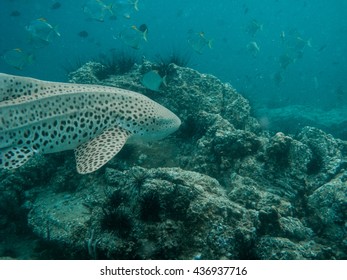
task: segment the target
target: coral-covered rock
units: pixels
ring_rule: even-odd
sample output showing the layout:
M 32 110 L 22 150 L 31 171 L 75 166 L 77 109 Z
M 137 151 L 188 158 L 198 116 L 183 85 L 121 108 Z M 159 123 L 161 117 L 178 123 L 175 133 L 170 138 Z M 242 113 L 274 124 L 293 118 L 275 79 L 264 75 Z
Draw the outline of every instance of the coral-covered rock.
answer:
M 333 176 L 339 172 L 343 165 L 344 161 L 342 157 L 342 153 L 340 149 L 339 141 L 335 139 L 329 134 L 326 133 L 319 129 L 311 127 L 306 127 L 298 134 L 298 140 L 305 144 L 309 147 L 312 152 L 312 158 L 308 166 L 308 170 L 309 174 L 317 175 L 315 180 L 317 186 L 330 180 Z
M 250 246 L 256 236 L 257 215 L 255 211 L 247 209 L 228 200 L 222 188 L 216 180 L 205 175 L 176 168 L 170 169 L 166 168 L 152 169 L 134 168 L 128 171 L 121 172 L 113 169 L 107 169 L 102 179 L 84 181 L 78 192 L 68 194 L 51 191 L 42 191 L 35 201 L 29 216 L 29 224 L 37 235 L 44 240 L 52 243 L 52 251 L 55 244 L 64 244 L 63 254 L 71 257 L 88 258 L 122 258 L 159 259 L 192 259 L 198 254 L 203 258 L 210 259 L 231 258 L 236 259 L 244 256 L 244 247 Z M 103 181 L 107 182 L 101 187 Z
M 248 101 L 227 84 L 223 83 L 215 77 L 172 64 L 165 66 L 166 82 L 161 85 L 157 93 L 142 86 L 141 80 L 144 74 L 152 70 L 158 70 L 159 66 L 145 60 L 141 65 L 134 65 L 127 73 L 103 75 L 106 66 L 95 62 L 88 63 L 69 75 L 71 83 L 92 83 L 124 88 L 144 94 L 168 108 L 180 117 L 183 123 L 177 132 L 158 142 L 130 144 L 125 146 L 107 165 L 95 172 L 84 176 L 76 174 L 72 151 L 38 157 L 13 172 L 1 171 L 0 176 L 0 234 L 4 236 L 13 235 L 20 228 L 28 230 L 27 226 L 39 241 L 33 258 L 43 258 L 142 259 L 347 259 L 346 222 L 346 190 L 347 144 L 316 128 L 306 126 L 294 136 L 277 130 L 275 134 L 261 130 L 261 126 L 252 115 Z M 21 254 L 5 254 L 9 251 L 0 242 L 0 252 L 4 257 L 21 258 Z
M 260 239 L 256 249 L 261 259 L 274 260 L 288 260 L 319 259 L 330 259 L 333 254 L 331 248 L 317 244 L 313 241 L 301 242 L 293 242 L 286 238 L 265 236 Z
M 346 182 L 347 178 L 347 174 L 345 170 L 339 174 L 336 178 L 316 189 L 308 198 L 308 206 L 312 215 L 309 217 L 312 228 L 323 237 L 329 240 L 336 249 L 342 255 L 347 253 L 347 186 Z

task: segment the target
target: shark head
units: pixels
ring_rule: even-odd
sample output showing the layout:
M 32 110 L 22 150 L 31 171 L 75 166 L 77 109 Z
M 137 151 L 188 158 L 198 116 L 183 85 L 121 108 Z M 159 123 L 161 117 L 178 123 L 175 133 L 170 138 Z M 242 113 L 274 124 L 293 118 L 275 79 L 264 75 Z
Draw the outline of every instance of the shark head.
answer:
M 154 103 L 152 110 L 152 114 L 149 114 L 138 120 L 141 125 L 141 129 L 138 129 L 138 133 L 134 133 L 129 140 L 134 141 L 139 141 L 137 140 L 146 141 L 159 140 L 164 138 L 176 131 L 181 125 L 181 120 L 172 112 L 168 109 L 157 103 Z

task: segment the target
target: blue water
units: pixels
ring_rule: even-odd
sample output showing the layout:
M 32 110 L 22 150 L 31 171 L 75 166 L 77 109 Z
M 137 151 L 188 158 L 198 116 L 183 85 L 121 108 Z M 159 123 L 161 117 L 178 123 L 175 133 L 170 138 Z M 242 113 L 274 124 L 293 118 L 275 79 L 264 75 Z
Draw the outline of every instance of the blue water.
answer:
M 181 53 L 191 55 L 191 67 L 205 73 L 213 74 L 225 82 L 229 83 L 255 104 L 268 104 L 278 101 L 281 105 L 294 104 L 303 104 L 325 108 L 347 103 L 347 66 L 346 62 L 347 44 L 347 0 L 221 0 L 217 1 L 201 0 L 139 0 L 139 12 L 132 11 L 130 18 L 120 17 L 116 20 L 107 19 L 103 22 L 88 19 L 82 8 L 88 0 L 63 0 L 59 1 L 39 0 L 0 0 L 0 24 L 1 32 L 0 55 L 4 55 L 10 49 L 18 48 L 35 54 L 36 61 L 21 71 L 6 64 L 2 58 L 0 62 L 0 72 L 10 73 L 50 80 L 67 81 L 65 67 L 76 61 L 98 57 L 100 53 L 109 53 L 111 49 L 130 50 L 140 57 L 144 56 L 151 61 L 158 55 L 167 56 L 173 49 Z M 55 39 L 47 46 L 33 50 L 28 33 L 25 28 L 31 21 L 42 17 L 46 18 L 49 23 L 57 27 L 61 36 Z M 303 48 L 301 57 L 281 71 L 283 79 L 279 84 L 274 81 L 274 76 L 280 69 L 279 57 L 287 52 L 287 46 L 283 42 L 281 34 L 288 36 L 295 29 L 300 38 L 312 44 Z M 133 50 L 116 37 L 121 31 L 133 25 L 139 26 L 144 23 L 149 27 L 148 42 L 139 50 Z M 195 53 L 187 41 L 188 32 L 204 32 L 206 38 L 213 40 L 213 49 L 205 47 L 202 54 Z M 253 19 L 264 26 L 252 37 L 246 30 Z M 251 42 L 256 42 L 260 50 L 254 57 L 246 47 Z M 86 39 L 78 36 L 78 32 L 86 30 L 89 35 Z M 50 9 L 55 2 L 61 2 L 61 7 L 57 9 Z M 18 11 L 21 15 L 11 16 L 12 11 Z

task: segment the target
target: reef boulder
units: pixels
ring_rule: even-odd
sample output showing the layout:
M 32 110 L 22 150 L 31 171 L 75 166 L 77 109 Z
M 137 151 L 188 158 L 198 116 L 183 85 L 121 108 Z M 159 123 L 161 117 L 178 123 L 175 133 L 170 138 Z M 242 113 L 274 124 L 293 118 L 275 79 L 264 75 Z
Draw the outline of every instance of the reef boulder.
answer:
M 346 237 L 347 143 L 333 137 L 322 130 L 312 127 L 303 127 L 294 134 L 286 134 L 283 130 L 274 133 L 264 130 L 252 113 L 249 102 L 228 84 L 223 83 L 215 77 L 200 73 L 192 69 L 171 64 L 166 67 L 166 84 L 161 85 L 158 91 L 152 91 L 144 87 L 141 82 L 143 75 L 149 71 L 158 69 L 158 65 L 145 61 L 140 65 L 136 65 L 126 73 L 103 76 L 99 74 L 106 66 L 96 62 L 88 63 L 69 75 L 71 83 L 91 83 L 119 87 L 142 93 L 168 108 L 180 117 L 183 123 L 177 132 L 158 142 L 126 145 L 106 166 L 95 172 L 84 176 L 76 174 L 72 151 L 39 157 L 14 172 L 0 171 L 0 199 L 12 208 L 25 210 L 15 212 L 19 225 L 15 223 L 10 211 L 0 212 L 0 234 L 4 236 L 15 236 L 17 228 L 21 227 L 33 233 L 38 242 L 36 253 L 31 258 L 105 259 L 347 259 Z M 21 258 L 21 254 L 7 255 L 8 250 L 0 246 L 3 257 Z

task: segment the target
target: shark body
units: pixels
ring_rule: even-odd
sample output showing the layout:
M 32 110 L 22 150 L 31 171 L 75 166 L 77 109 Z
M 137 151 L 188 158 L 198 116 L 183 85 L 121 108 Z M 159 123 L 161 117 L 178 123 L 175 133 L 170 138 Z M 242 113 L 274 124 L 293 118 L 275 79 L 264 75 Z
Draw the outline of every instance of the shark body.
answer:
M 51 153 L 74 149 L 76 160 L 77 171 L 82 174 L 93 172 L 102 166 L 119 152 L 128 139 L 135 139 L 154 140 L 163 138 L 178 129 L 181 123 L 180 119 L 172 112 L 154 101 L 141 94 L 119 88 L 93 85 L 62 83 L 43 81 L 31 78 L 9 75 L 0 73 L 0 168 L 11 169 L 18 168 L 26 162 L 36 153 Z

